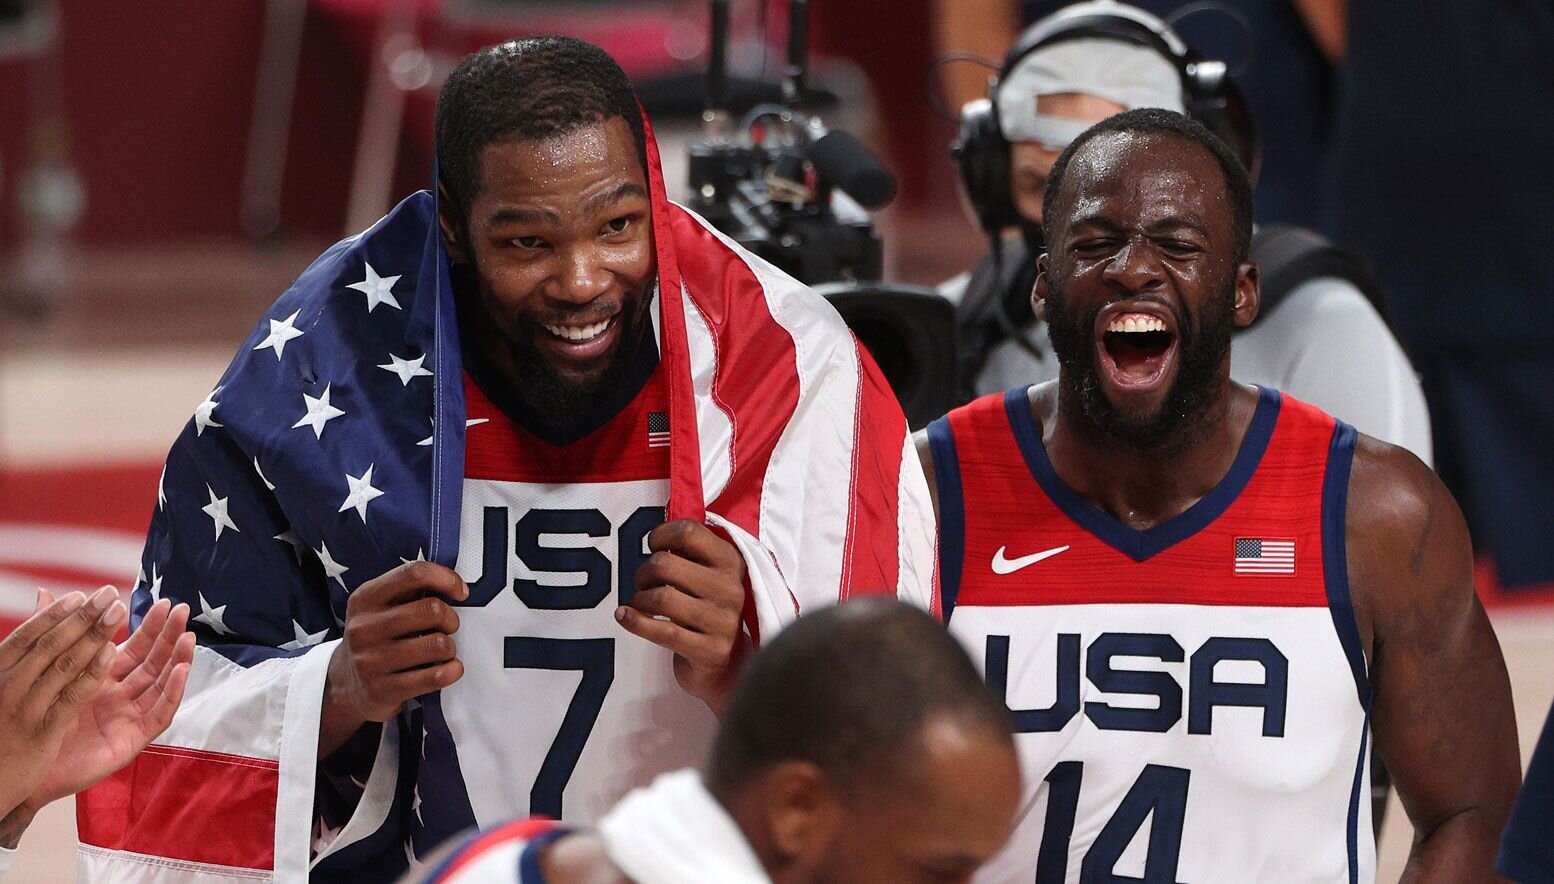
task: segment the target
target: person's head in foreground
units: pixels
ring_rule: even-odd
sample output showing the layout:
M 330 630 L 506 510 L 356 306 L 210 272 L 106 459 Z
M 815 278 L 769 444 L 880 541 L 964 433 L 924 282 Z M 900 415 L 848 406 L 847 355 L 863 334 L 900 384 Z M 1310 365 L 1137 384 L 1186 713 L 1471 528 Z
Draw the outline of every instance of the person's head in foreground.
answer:
M 965 880 L 1002 847 L 1010 831 L 1019 797 L 1019 773 L 1005 705 L 990 693 L 964 651 L 933 617 L 894 600 L 871 597 L 800 618 L 752 660 L 728 708 L 704 775 L 709 789 L 736 819 L 774 882 L 948 882 Z
M 444 84 L 436 108 L 436 145 L 440 167 L 439 219 L 450 259 L 466 340 L 542 419 L 555 422 L 600 404 L 627 381 L 644 339 L 656 275 L 644 124 L 629 82 L 615 61 L 600 48 L 570 37 L 544 36 L 518 40 L 482 49 L 466 57 Z
M 1060 364 L 1060 408 L 1075 424 L 1140 449 L 1165 451 L 1191 442 L 1193 430 L 1214 425 L 1205 418 L 1228 387 L 1230 334 L 1254 320 L 1258 306 L 1257 268 L 1248 259 L 1252 218 L 1252 190 L 1246 172 L 1229 149 L 1202 126 L 1174 112 L 1146 108 L 1113 116 L 1082 133 L 1055 161 L 1044 191 L 1043 214 L 1048 254 L 1042 258 L 1033 298 L 1037 316 L 1047 322 L 1051 342 Z
M 893 599 L 872 596 L 803 616 L 755 655 L 736 686 L 705 769 L 671 773 L 626 796 L 593 832 L 544 831 L 553 824 L 521 821 L 484 833 L 452 854 L 430 880 L 455 884 L 504 881 L 537 879 L 559 884 L 621 882 L 645 884 L 805 884 L 809 882 L 961 882 L 999 851 L 1010 834 L 1019 799 L 1020 775 L 1006 708 L 985 685 L 965 652 L 934 617 Z M 517 862 L 500 850 L 522 850 Z

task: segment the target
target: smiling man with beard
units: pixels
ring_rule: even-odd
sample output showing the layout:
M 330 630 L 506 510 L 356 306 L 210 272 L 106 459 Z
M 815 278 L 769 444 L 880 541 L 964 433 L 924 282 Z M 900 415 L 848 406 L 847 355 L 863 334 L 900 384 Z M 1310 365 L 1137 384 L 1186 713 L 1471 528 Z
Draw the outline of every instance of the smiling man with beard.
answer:
M 918 442 L 940 513 L 941 592 L 950 630 L 965 643 L 1013 714 L 1028 796 L 1011 845 L 982 872 L 985 881 L 1358 881 L 1375 875 L 1368 802 L 1361 801 L 1372 735 L 1382 751 L 1416 832 L 1407 880 L 1486 881 L 1519 775 L 1508 680 L 1498 644 L 1474 592 L 1470 543 L 1458 507 L 1420 460 L 1274 390 L 1238 385 L 1229 379 L 1231 331 L 1252 322 L 1258 308 L 1258 268 L 1248 260 L 1252 199 L 1246 175 L 1230 151 L 1200 125 L 1170 111 L 1143 109 L 1115 116 L 1080 134 L 1055 163 L 1043 200 L 1048 252 L 1040 260 L 1034 298 L 1061 364 L 1057 381 L 981 398 L 932 424 Z
M 386 881 L 451 834 L 517 814 L 540 814 L 587 826 L 630 790 L 703 757 L 729 689 L 748 651 L 804 613 L 852 596 L 885 593 L 933 607 L 931 502 L 899 408 L 882 376 L 823 298 L 720 236 L 698 217 L 666 200 L 654 141 L 625 74 L 603 50 L 572 38 L 539 36 L 487 48 L 465 58 L 444 83 L 435 113 L 439 182 L 323 254 L 269 310 L 173 447 L 159 489 L 133 609 L 141 617 L 160 596 L 189 602 L 198 643 L 186 704 L 159 749 L 80 801 L 84 879 Z

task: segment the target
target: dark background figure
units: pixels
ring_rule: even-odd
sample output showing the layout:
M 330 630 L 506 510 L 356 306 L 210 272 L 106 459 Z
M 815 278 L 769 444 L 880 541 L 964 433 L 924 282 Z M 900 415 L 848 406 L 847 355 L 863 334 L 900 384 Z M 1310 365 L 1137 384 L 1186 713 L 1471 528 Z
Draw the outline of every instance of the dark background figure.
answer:
M 1539 320 L 1554 278 L 1554 235 L 1547 220 L 1554 193 L 1548 160 L 1554 153 L 1554 6 L 1540 0 L 1377 0 L 1353 5 L 1331 208 L 1338 239 L 1370 258 L 1388 297 L 1395 329 L 1421 371 L 1433 421 L 1437 470 L 1462 502 L 1478 547 L 1492 553 L 1501 583 L 1512 586 L 1554 581 L 1554 546 L 1546 542 L 1554 516 L 1554 467 L 1546 441 L 1554 436 L 1554 327 Z
M 1185 41 L 1209 58 L 1228 60 L 1259 124 L 1262 141 L 1262 168 L 1256 184 L 1256 220 L 1261 224 L 1288 223 L 1314 228 L 1318 222 L 1321 190 L 1313 185 L 1324 180 L 1330 144 L 1329 125 L 1334 99 L 1334 70 L 1294 1 L 1288 0 L 1236 0 L 1232 3 L 1207 4 L 1177 0 L 1136 0 L 1136 5 L 1169 21 L 1191 11 L 1173 24 Z M 1067 4 L 1067 0 L 1025 0 L 1021 4 L 1022 21 L 1029 23 Z M 1231 16 L 1244 17 L 1245 26 Z
M 1554 884 L 1554 844 L 1547 836 L 1554 828 L 1554 710 L 1551 711 L 1526 770 L 1526 779 L 1520 791 L 1495 864 L 1498 872 L 1522 884 Z

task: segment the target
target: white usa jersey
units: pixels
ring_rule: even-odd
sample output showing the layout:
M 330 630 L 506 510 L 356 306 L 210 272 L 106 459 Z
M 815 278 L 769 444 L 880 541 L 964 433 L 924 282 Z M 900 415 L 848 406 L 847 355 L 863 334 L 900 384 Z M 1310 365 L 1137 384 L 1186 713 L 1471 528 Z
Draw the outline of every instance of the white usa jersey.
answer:
M 1026 789 L 1011 843 L 978 875 L 979 882 L 1149 882 L 1153 884 L 1272 881 L 1361 882 L 1374 877 L 1374 850 L 1368 795 L 1369 678 L 1347 586 L 1344 527 L 1348 475 L 1356 438 L 1353 429 L 1298 401 L 1264 389 L 1235 462 L 1219 485 L 1180 516 L 1143 532 L 1125 526 L 1063 484 L 1048 459 L 1023 389 L 976 400 L 929 427 L 939 489 L 942 598 L 951 631 L 963 642 L 1011 711 Z
M 663 521 L 669 483 L 667 412 L 660 373 L 645 365 L 640 390 L 601 425 L 571 439 L 540 439 L 506 415 L 522 407 L 506 400 L 498 409 L 473 381 L 466 380 L 468 428 L 458 571 L 471 588 L 455 638 L 466 674 L 441 694 L 442 709 L 453 737 L 470 811 L 480 826 L 531 813 L 589 825 L 632 789 L 649 783 L 657 774 L 698 763 L 708 749 L 717 723 L 704 704 L 681 691 L 673 677 L 672 653 L 623 630 L 613 613 L 633 595 L 633 574 L 646 557 L 645 536 Z M 421 794 L 419 813 L 428 814 L 429 795 Z

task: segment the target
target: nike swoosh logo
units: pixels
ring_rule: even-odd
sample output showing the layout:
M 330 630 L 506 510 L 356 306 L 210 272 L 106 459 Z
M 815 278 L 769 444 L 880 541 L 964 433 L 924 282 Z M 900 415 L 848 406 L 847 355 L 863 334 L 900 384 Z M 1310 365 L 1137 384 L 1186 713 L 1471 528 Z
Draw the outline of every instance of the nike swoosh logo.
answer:
M 1071 546 L 1065 545 L 1013 559 L 1006 558 L 1006 547 L 1002 546 L 996 552 L 991 562 L 993 573 L 1001 575 L 1007 575 L 1066 551 Z

